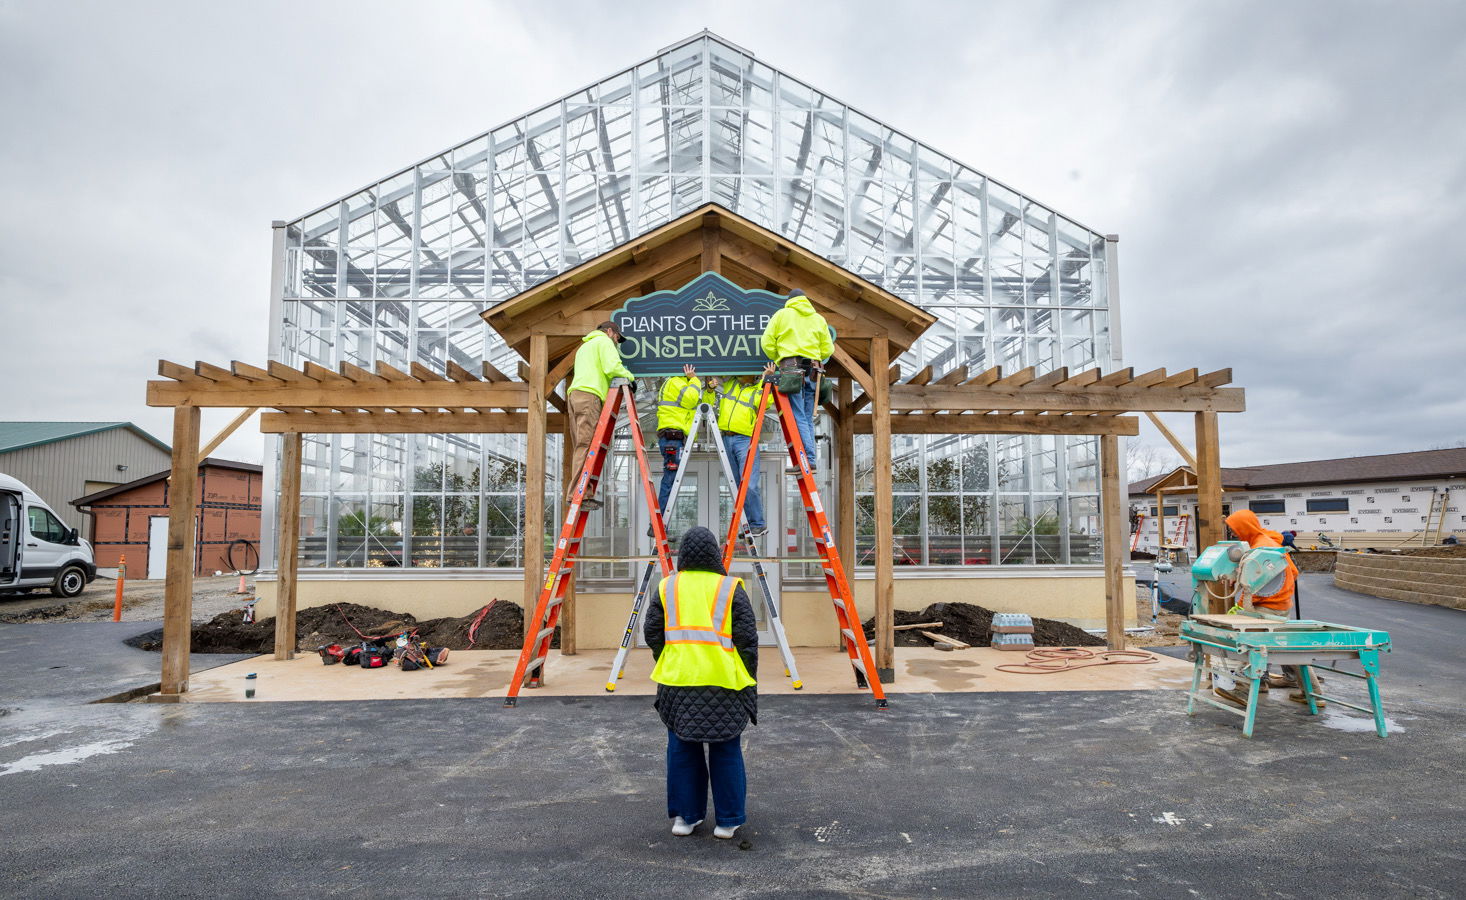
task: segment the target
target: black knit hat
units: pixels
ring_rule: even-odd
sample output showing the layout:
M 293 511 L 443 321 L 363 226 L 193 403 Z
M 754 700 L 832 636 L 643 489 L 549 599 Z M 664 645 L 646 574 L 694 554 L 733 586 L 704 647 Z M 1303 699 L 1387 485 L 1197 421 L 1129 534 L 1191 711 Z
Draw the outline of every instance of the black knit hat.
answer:
M 715 534 L 706 527 L 696 526 L 685 532 L 680 542 L 677 569 L 681 571 L 705 571 L 726 575 L 722 562 L 722 549 Z

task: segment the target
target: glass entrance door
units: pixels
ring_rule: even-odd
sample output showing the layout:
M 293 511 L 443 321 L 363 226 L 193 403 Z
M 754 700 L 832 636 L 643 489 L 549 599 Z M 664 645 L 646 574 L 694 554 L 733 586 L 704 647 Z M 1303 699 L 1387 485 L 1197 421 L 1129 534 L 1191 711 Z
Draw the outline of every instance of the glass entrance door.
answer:
M 721 539 L 725 537 L 736 492 L 726 481 L 718 455 L 710 449 L 702 449 L 701 445 L 684 458 L 686 468 L 678 494 L 670 503 L 671 508 L 666 531 L 672 541 L 675 562 L 676 540 L 691 527 L 701 525 L 710 529 Z M 782 533 L 782 503 L 769 503 L 769 498 L 776 498 L 782 482 L 782 464 L 764 455 L 760 480 L 770 534 L 760 540 L 760 556 L 769 556 L 778 546 L 776 536 Z M 761 645 L 774 645 L 761 586 L 750 562 L 735 562 L 731 574 L 743 579 L 756 615 Z M 763 567 L 775 604 L 780 603 L 781 571 L 779 564 L 764 562 Z M 650 553 L 650 540 L 644 537 L 648 526 L 645 503 L 634 504 L 639 522 L 633 523 L 646 553 Z M 653 473 L 653 485 L 659 483 L 659 470 Z M 746 550 L 740 546 L 735 556 L 746 556 Z

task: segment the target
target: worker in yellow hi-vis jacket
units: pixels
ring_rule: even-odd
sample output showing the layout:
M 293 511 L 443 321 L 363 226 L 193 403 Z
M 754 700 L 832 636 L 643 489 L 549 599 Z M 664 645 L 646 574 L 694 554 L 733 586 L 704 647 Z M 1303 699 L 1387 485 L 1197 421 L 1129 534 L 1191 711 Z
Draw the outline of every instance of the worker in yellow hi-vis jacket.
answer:
M 759 486 L 760 466 L 756 446 L 752 446 L 752 436 L 761 394 L 761 379 L 754 375 L 745 375 L 723 381 L 708 379 L 717 397 L 717 420 L 719 429 L 736 478 L 741 478 L 749 455 L 753 454 L 753 466 L 745 498 L 744 513 L 754 536 L 759 537 L 768 532 Z M 736 483 L 730 487 L 736 492 L 740 485 Z
M 658 506 L 664 516 L 671 489 L 683 457 L 689 431 L 698 405 L 702 402 L 715 402 L 712 393 L 705 390 L 701 378 L 697 377 L 695 367 L 689 364 L 684 366 L 683 375 L 670 377 L 664 381 L 659 397 L 657 416 L 658 445 L 663 461 L 663 471 L 659 489 Z
M 783 308 L 772 316 L 761 339 L 761 346 L 766 356 L 780 367 L 781 377 L 779 389 L 788 396 L 811 473 L 818 468 L 813 426 L 813 414 L 817 403 L 816 390 L 817 374 L 823 371 L 823 363 L 833 354 L 833 343 L 827 322 L 801 290 L 794 290 Z

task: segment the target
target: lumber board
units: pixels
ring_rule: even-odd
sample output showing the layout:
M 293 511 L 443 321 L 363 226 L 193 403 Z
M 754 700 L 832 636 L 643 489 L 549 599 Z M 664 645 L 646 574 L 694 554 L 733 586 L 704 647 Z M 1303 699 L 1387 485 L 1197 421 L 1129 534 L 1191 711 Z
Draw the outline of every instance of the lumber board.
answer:
M 1245 410 L 1244 392 L 1239 388 L 1193 389 L 1187 388 L 1090 388 L 1068 391 L 1045 388 L 1004 389 L 996 387 L 894 385 L 890 388 L 892 410 L 962 410 L 985 409 L 1000 411 L 1042 410 L 1051 413 L 1175 411 L 1182 412 L 1241 412 Z
M 929 631 L 921 631 L 920 633 L 927 638 L 939 643 L 946 643 L 958 649 L 970 649 L 972 645 L 950 636 L 939 634 Z
M 529 385 L 522 383 L 489 383 L 475 380 L 471 383 L 443 382 L 388 382 L 371 374 L 372 384 L 345 380 L 329 382 L 266 385 L 245 381 L 230 385 L 153 381 L 147 385 L 147 403 L 152 406 L 247 407 L 273 408 L 290 407 L 352 409 L 392 408 L 438 409 L 444 408 L 527 407 Z
M 1115 416 L 1095 417 L 1076 415 L 1021 416 L 972 413 L 968 414 L 920 412 L 891 418 L 892 434 L 1007 434 L 1114 435 L 1135 436 L 1139 434 L 1138 418 L 1130 416 Z M 872 415 L 855 415 L 855 434 L 871 434 L 873 426 Z
M 521 411 L 507 413 L 498 411 L 456 412 L 427 411 L 421 412 L 393 412 L 381 411 L 359 412 L 269 412 L 261 414 L 260 427 L 261 433 L 348 434 L 434 434 L 526 434 L 528 430 L 528 413 Z M 563 413 L 547 413 L 548 428 L 561 429 L 566 418 Z

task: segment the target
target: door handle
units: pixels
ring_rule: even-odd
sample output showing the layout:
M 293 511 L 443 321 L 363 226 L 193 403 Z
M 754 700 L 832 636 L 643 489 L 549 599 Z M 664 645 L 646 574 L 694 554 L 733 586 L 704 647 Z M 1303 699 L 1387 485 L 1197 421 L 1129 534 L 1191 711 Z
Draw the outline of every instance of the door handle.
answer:
M 38 547 L 38 543 L 28 543 L 27 546 L 30 547 Z

